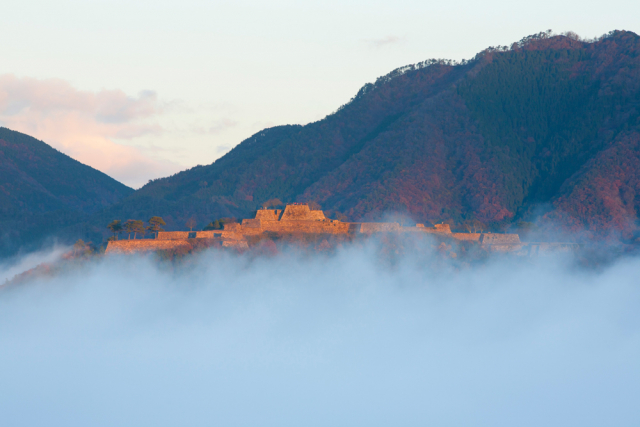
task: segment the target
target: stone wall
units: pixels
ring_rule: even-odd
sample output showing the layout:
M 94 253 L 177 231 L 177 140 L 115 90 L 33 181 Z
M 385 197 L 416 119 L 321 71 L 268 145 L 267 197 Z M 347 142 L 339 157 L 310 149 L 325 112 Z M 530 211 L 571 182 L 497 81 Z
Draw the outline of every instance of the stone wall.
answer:
M 494 245 L 498 244 L 502 245 L 507 244 L 520 244 L 521 242 L 518 234 L 498 234 L 488 233 L 482 235 L 480 239 L 480 243 L 484 245 Z
M 450 225 L 448 224 L 437 224 L 433 226 L 435 227 L 425 227 L 424 224 L 417 224 L 416 227 L 417 228 L 425 232 L 434 233 L 443 233 L 450 234 L 451 232 Z
M 106 253 L 115 254 L 126 254 L 150 252 L 154 251 L 163 250 L 180 249 L 191 250 L 192 246 L 185 240 L 168 240 L 146 239 L 142 239 L 138 240 L 127 240 L 109 241 L 107 246 Z
M 225 223 L 224 226 L 224 231 L 235 232 L 240 232 L 242 228 L 241 224 L 237 223 Z
M 278 221 L 283 211 L 281 210 L 261 209 L 257 211 L 255 219 L 259 220 Z
M 309 214 L 307 215 L 307 219 L 310 220 L 318 221 L 322 221 L 327 219 L 324 214 L 325 213 L 321 210 L 310 210 Z
M 214 239 L 226 247 L 247 248 L 247 237 L 262 235 L 264 233 L 299 234 L 314 234 L 351 235 L 361 233 L 367 235 L 375 233 L 431 233 L 441 238 L 451 238 L 460 241 L 478 242 L 486 249 L 492 251 L 511 251 L 523 249 L 518 234 L 452 233 L 449 224 L 437 224 L 433 227 L 426 227 L 422 224 L 418 224 L 414 227 L 402 227 L 398 222 L 384 223 L 349 223 L 327 219 L 322 210 L 311 210 L 307 204 L 286 205 L 285 210 L 261 209 L 256 212 L 256 217 L 252 219 L 245 219 L 240 223 L 224 223 L 224 229 L 192 232 L 159 232 L 157 239 L 110 242 L 106 252 L 118 252 L 125 253 L 178 248 L 181 247 L 192 248 L 187 239 Z
M 398 232 L 402 231 L 399 223 L 360 223 L 360 233 L 367 234 L 375 233 L 380 232 Z
M 262 221 L 263 220 L 255 218 L 257 219 L 243 219 L 241 224 L 243 228 L 260 228 L 262 227 L 261 223 Z
M 523 244 L 492 244 L 488 245 L 482 245 L 481 247 L 485 250 L 492 252 L 520 252 L 523 247 Z
M 233 240 L 245 240 L 243 233 L 238 231 L 218 230 L 208 230 L 206 231 L 200 231 L 196 232 L 195 238 L 204 239 L 210 239 Z M 238 230 L 238 227 L 233 229 Z
M 262 229 L 265 231 L 269 231 L 277 233 L 304 233 L 327 234 L 347 234 L 349 231 L 349 223 L 337 221 L 333 221 L 325 219 L 324 221 L 262 221 Z
M 231 247 L 237 249 L 248 249 L 249 247 L 247 241 L 232 240 L 222 241 L 222 246 L 225 247 Z
M 222 236 L 223 232 L 223 230 L 208 230 L 204 231 L 197 231 L 196 234 L 196 238 L 204 238 L 209 239 L 218 238 Z
M 580 249 L 581 245 L 574 243 L 569 243 L 541 242 L 539 243 L 528 243 L 525 247 L 526 251 L 526 255 L 530 256 L 543 255 L 550 255 L 555 254 L 559 252 L 574 252 Z
M 520 240 L 518 234 L 500 234 L 489 233 L 481 235 L 479 242 L 484 249 L 495 252 L 516 252 L 522 249 L 523 245 Z
M 287 205 L 280 219 L 282 221 L 321 221 L 326 219 L 326 218 L 322 210 L 311 210 L 308 205 L 304 204 L 299 205 Z
M 481 233 L 451 233 L 451 237 L 458 240 L 463 241 L 479 241 L 482 235 Z
M 424 233 L 426 228 L 418 226 L 421 224 L 417 224 L 419 225 L 414 227 L 408 226 L 403 226 L 401 229 L 402 232 L 421 233 Z
M 171 232 L 158 232 L 157 240 L 183 240 L 189 238 L 189 233 L 191 232 L 183 231 L 175 231 Z
M 277 222 L 263 222 L 263 230 L 267 231 L 283 233 L 304 233 L 327 234 L 347 234 L 349 230 L 349 224 L 338 221 L 325 220 L 321 221 L 305 220 L 299 221 L 286 221 L 282 220 Z
M 337 234 L 349 234 L 350 224 L 334 220 L 327 219 L 322 210 L 311 210 L 308 205 L 304 204 L 299 205 L 287 205 L 284 211 L 264 209 L 258 210 L 254 219 L 244 219 L 241 224 L 225 224 L 224 231 L 246 236 L 252 236 L 261 234 L 265 232 L 284 233 Z

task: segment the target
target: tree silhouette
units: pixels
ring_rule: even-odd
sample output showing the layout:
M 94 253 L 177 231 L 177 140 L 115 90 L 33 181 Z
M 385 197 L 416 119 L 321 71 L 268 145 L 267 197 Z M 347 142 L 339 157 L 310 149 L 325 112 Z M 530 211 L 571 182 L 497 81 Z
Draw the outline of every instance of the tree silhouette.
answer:
M 125 221 L 125 223 L 123 225 L 123 229 L 128 235 L 127 239 L 130 239 L 130 235 L 132 232 L 132 228 L 134 220 L 130 220 L 132 219 Z
M 120 220 L 115 220 L 108 224 L 107 228 L 113 232 L 113 236 L 114 240 L 117 240 L 117 235 L 121 232 L 123 228 Z
M 344 214 L 338 211 L 335 211 L 334 214 L 335 219 L 342 222 L 346 222 L 348 221 L 348 217 Z
M 204 231 L 211 230 L 220 230 L 224 228 L 224 224 L 231 223 L 236 223 L 238 219 L 234 218 L 230 218 L 224 217 L 226 218 L 222 218 L 215 220 L 216 221 L 210 223 L 205 227 L 203 229 Z
M 132 230 L 131 230 L 134 234 L 134 240 L 136 239 L 136 235 L 139 233 L 143 235 L 145 234 L 146 230 L 143 221 L 139 220 L 136 220 L 132 222 Z
M 144 224 L 142 221 L 138 220 L 130 220 L 132 219 L 128 220 L 124 223 L 124 231 L 128 233 L 128 239 L 130 239 L 130 234 L 134 232 L 134 239 L 136 238 L 136 234 L 139 233 L 144 233 L 145 229 Z
M 185 225 L 192 231 L 192 230 L 197 224 L 197 223 L 194 217 L 192 217 L 188 219 Z
M 156 233 L 156 239 L 159 231 L 163 231 L 165 230 L 161 227 L 166 225 L 165 221 L 160 217 L 158 216 L 154 216 L 147 221 L 150 225 L 146 228 L 150 231 Z
M 469 233 L 476 233 L 480 232 L 481 233 L 486 229 L 486 225 L 481 222 L 478 220 L 468 220 L 463 223 L 463 225 Z

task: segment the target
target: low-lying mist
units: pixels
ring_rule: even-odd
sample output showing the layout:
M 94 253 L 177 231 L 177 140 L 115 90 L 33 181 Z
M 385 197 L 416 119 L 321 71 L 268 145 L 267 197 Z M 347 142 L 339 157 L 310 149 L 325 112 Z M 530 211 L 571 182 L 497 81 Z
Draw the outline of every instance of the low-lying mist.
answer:
M 576 267 L 568 257 L 521 259 L 498 257 L 476 266 L 460 268 L 431 262 L 438 253 L 413 253 L 387 264 L 373 243 L 362 248 L 347 247 L 332 255 L 298 256 L 292 252 L 270 257 L 254 257 L 213 250 L 202 253 L 181 268 L 156 262 L 153 257 L 106 257 L 59 275 L 10 287 L 0 292 L 0 412 L 3 426 L 510 426 L 636 426 L 640 417 L 640 259 L 625 259 L 596 272 Z
M 43 263 L 49 263 L 54 262 L 70 249 L 66 246 L 56 245 L 43 250 L 23 255 L 18 255 L 10 258 L 0 259 L 0 286 L 13 278 L 17 275 L 35 267 Z

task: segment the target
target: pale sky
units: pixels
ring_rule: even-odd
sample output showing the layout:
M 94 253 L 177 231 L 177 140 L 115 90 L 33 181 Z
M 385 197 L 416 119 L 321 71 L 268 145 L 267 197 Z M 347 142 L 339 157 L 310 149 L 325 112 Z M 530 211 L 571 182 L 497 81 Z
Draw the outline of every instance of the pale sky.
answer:
M 137 189 L 151 178 L 165 176 L 199 164 L 210 164 L 244 139 L 263 128 L 283 124 L 304 124 L 321 119 L 348 101 L 365 84 L 398 67 L 431 58 L 468 59 L 488 46 L 507 45 L 528 35 L 549 29 L 559 32 L 573 31 L 589 39 L 618 28 L 640 33 L 640 0 L 584 1 L 431 1 L 427 0 L 363 1 L 183 1 L 65 1 L 3 0 L 1 9 L 0 124 L 33 136 Z

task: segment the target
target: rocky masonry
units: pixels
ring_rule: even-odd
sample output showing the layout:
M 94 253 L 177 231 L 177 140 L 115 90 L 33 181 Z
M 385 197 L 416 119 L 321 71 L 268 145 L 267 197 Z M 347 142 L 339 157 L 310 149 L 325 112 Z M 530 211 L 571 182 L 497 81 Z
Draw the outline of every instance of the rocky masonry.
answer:
M 350 223 L 327 219 L 322 210 L 311 210 L 307 204 L 290 204 L 284 210 L 272 209 L 262 209 L 257 211 L 255 218 L 245 219 L 240 223 L 226 223 L 223 230 L 215 230 L 191 232 L 176 231 L 172 232 L 159 232 L 156 239 L 112 241 L 108 244 L 107 252 L 127 253 L 169 249 L 191 246 L 188 239 L 212 239 L 220 242 L 223 247 L 248 248 L 247 238 L 265 233 L 290 234 L 370 235 L 376 233 L 425 233 L 460 242 L 474 242 L 487 250 L 505 252 L 521 252 L 529 246 L 521 242 L 518 234 L 482 233 L 452 233 L 449 224 L 437 224 L 433 227 L 426 227 L 422 224 L 418 224 L 414 227 L 404 227 L 395 222 L 385 223 Z M 546 243 L 539 247 L 544 251 L 552 250 L 556 244 Z
M 352 223 L 346 223 L 336 220 L 327 219 L 322 210 L 311 210 L 308 205 L 304 204 L 298 205 L 287 205 L 284 210 L 274 210 L 264 209 L 258 210 L 255 219 L 244 219 L 241 224 L 225 224 L 225 233 L 229 228 L 229 231 L 246 235 L 257 235 L 265 232 L 286 233 L 338 234 L 348 234 Z
M 174 250 L 176 249 L 191 250 L 192 247 L 187 240 L 169 240 L 147 239 L 141 239 L 139 240 L 127 240 L 109 241 L 107 246 L 106 253 L 116 254 L 114 253 L 126 254 L 150 252 L 161 250 Z

